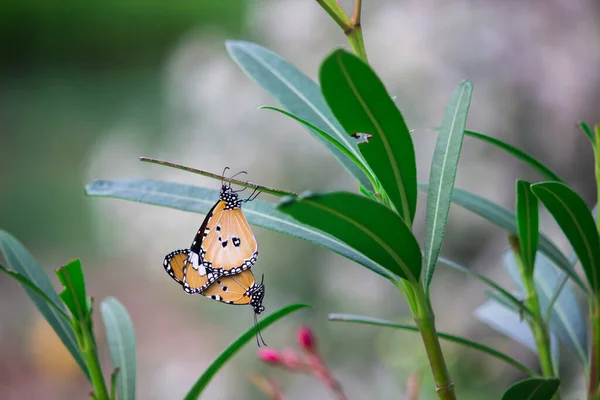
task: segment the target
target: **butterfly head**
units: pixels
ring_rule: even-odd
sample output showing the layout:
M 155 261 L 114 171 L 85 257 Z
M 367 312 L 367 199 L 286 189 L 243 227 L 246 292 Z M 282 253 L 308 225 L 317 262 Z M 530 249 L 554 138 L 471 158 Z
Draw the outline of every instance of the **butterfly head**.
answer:
M 238 193 L 233 190 L 229 184 L 223 184 L 221 188 L 220 193 L 219 200 L 226 202 L 226 209 L 231 210 L 231 209 L 240 208 L 243 201 L 239 199 Z
M 260 284 L 254 284 L 249 290 L 249 295 L 251 299 L 249 304 L 253 307 L 255 314 L 261 314 L 265 309 L 262 303 L 264 298 L 265 292 L 265 287 L 263 283 L 264 279 L 264 274 Z

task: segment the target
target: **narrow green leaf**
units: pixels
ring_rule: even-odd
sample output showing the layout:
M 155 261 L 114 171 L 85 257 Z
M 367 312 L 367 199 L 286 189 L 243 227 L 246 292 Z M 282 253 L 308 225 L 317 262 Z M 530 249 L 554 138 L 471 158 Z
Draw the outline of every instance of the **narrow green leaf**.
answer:
M 109 181 L 97 180 L 86 186 L 86 194 L 92 196 L 109 197 L 139 202 L 199 213 L 206 214 L 218 199 L 219 194 L 218 190 L 203 188 L 195 186 L 176 183 L 147 180 L 117 180 Z M 247 203 L 243 207 L 244 213 L 251 224 L 282 233 L 308 241 L 328 249 L 364 266 L 374 272 L 392 281 L 398 279 L 385 269 L 346 244 L 314 228 L 301 224 L 292 218 L 276 210 L 276 204 L 258 199 Z
M 551 400 L 555 393 L 557 392 L 560 382 L 558 378 L 548 378 L 537 377 L 533 378 L 529 378 L 516 383 L 509 388 L 503 395 L 502 400 Z
M 119 400 L 134 400 L 136 397 L 136 351 L 135 334 L 133 324 L 127 311 L 123 305 L 116 299 L 112 297 L 108 297 L 101 302 L 100 309 L 106 332 L 107 341 L 109 346 L 111 360 L 113 366 L 118 373 L 116 377 L 116 390 Z
M 256 333 L 255 327 L 252 327 L 241 335 L 227 348 L 222 352 L 204 372 L 200 378 L 196 382 L 184 398 L 184 400 L 193 400 L 198 398 L 209 383 L 219 370 L 220 368 L 224 366 L 229 359 L 246 344 L 254 338 Z M 267 316 L 258 322 L 258 328 L 261 332 L 280 319 L 297 310 L 311 306 L 304 304 L 293 304 L 278 310 Z
M 320 70 L 320 80 L 324 96 L 333 113 L 348 133 L 367 133 L 373 135 L 368 142 L 359 145 L 359 150 L 379 181 L 395 208 L 409 226 L 412 225 L 416 208 L 417 191 L 416 166 L 414 146 L 404 119 L 380 80 L 370 67 L 358 57 L 343 50 L 337 50 L 325 59 Z
M 533 277 L 536 254 L 538 246 L 539 232 L 538 201 L 530 189 L 531 183 L 523 180 L 517 180 L 516 185 L 516 214 L 517 228 L 520 244 L 521 259 L 523 260 L 526 276 Z
M 226 41 L 226 47 L 229 55 L 248 76 L 280 102 L 283 107 L 293 114 L 317 127 L 342 144 L 358 159 L 363 159 L 356 146 L 356 141 L 349 137 L 332 114 L 325 101 L 317 84 L 280 56 L 269 50 L 254 43 L 241 41 Z M 322 136 L 308 128 L 311 135 L 326 146 L 337 159 L 364 187 L 371 188 L 370 180 L 358 166 L 343 153 Z
M 88 312 L 85 283 L 83 272 L 80 260 L 75 260 L 63 267 L 59 268 L 56 272 L 57 277 L 65 288 L 60 296 L 64 303 L 70 311 L 74 318 L 75 318 L 80 322 L 84 322 L 88 323 L 90 316 Z
M 46 295 L 41 298 L 37 293 L 26 286 L 22 285 L 24 289 L 33 302 L 74 358 L 88 379 L 89 379 L 89 374 L 78 346 L 77 340 L 74 332 L 69 322 L 65 320 L 64 316 L 65 312 L 65 307 L 54 290 L 47 276 L 35 259 L 19 241 L 6 231 L 0 230 L 0 252 L 4 257 L 8 265 L 9 269 L 19 274 L 28 280 Z M 47 298 L 54 303 L 51 307 L 47 302 Z
M 349 159 L 357 165 L 369 179 L 371 182 L 373 187 L 375 187 L 375 183 L 368 168 L 361 159 L 357 158 L 354 154 L 338 141 L 326 132 L 307 121 L 302 119 L 299 117 L 284 110 L 274 107 L 266 106 L 261 107 L 261 109 L 273 110 L 283 114 L 301 123 L 318 134 L 324 139 L 334 146 Z
M 556 268 L 542 253 L 537 255 L 534 276 L 534 282 L 538 296 L 541 311 L 544 315 L 548 313 L 550 307 L 552 307 L 549 322 L 550 330 L 562 341 L 584 366 L 588 365 L 587 356 L 588 352 L 587 347 L 588 342 L 586 322 L 572 287 L 567 283 L 562 289 L 557 299 L 553 300 L 556 291 L 563 281 L 563 274 L 558 272 Z M 515 284 L 520 295 L 524 296 L 525 292 L 514 254 L 511 250 L 506 250 L 503 254 L 503 260 L 505 268 Z
M 505 151 L 509 154 L 528 165 L 539 173 L 544 178 L 549 180 L 562 182 L 563 181 L 558 175 L 545 165 L 534 157 L 514 146 L 495 138 L 477 132 L 466 130 L 465 135 L 487 142 Z
M 38 296 L 44 300 L 45 300 L 47 304 L 51 306 L 58 314 L 62 316 L 67 323 L 70 323 L 70 316 L 65 313 L 62 308 L 58 307 L 50 298 L 29 280 L 22 275 L 16 272 L 8 270 L 2 265 L 0 265 L 0 270 L 7 275 L 16 280 L 24 287 L 34 292 Z
M 447 266 L 470 276 L 482 282 L 495 290 L 496 295 L 500 295 L 505 300 L 507 304 L 511 304 L 515 310 L 521 310 L 531 316 L 531 312 L 523 303 L 523 302 L 492 280 L 482 275 L 468 269 L 453 261 L 440 257 L 439 262 Z
M 567 186 L 557 182 L 543 182 L 531 186 L 533 192 L 540 200 L 552 215 L 571 244 L 578 256 L 592 291 L 597 294 L 600 290 L 600 279 L 599 275 L 600 263 L 600 240 L 592 214 L 582 198 Z
M 310 194 L 295 198 L 289 198 L 281 203 L 278 208 L 281 212 L 288 214 L 302 223 L 324 231 L 355 249 L 391 272 L 414 283 L 419 280 L 421 269 L 421 252 L 417 241 L 408 227 L 400 217 L 388 208 L 368 198 L 355 194 L 343 192 L 315 195 Z
M 465 126 L 473 88 L 469 81 L 463 81 L 455 90 L 446 109 L 432 160 L 427 198 L 424 262 L 425 287 L 428 288 L 432 280 L 442 246 L 447 223 L 453 189 L 461 151 Z
M 505 362 L 510 365 L 518 369 L 528 375 L 533 376 L 539 375 L 537 373 L 523 364 L 507 355 L 487 346 L 469 340 L 461 337 L 441 332 L 438 332 L 438 336 L 442 339 L 452 342 L 464 345 L 475 350 L 480 351 Z M 330 313 L 328 317 L 330 321 L 351 322 L 371 325 L 388 327 L 401 329 L 414 332 L 419 332 L 418 328 L 414 326 L 396 323 L 381 319 L 345 314 Z
M 589 126 L 584 122 L 582 122 L 579 124 L 580 128 L 583 132 L 588 138 L 593 146 L 595 146 L 596 142 L 594 133 L 593 132 Z
M 511 233 L 518 234 L 517 230 L 515 214 L 503 207 L 479 196 L 461 189 L 455 188 L 452 197 L 452 202 L 484 218 Z M 556 246 L 544 235 L 540 233 L 539 240 L 539 250 L 546 255 L 553 263 L 567 274 L 585 293 L 589 293 L 588 288 L 574 270 L 568 260 Z M 428 184 L 420 184 L 419 187 L 424 190 L 428 189 Z

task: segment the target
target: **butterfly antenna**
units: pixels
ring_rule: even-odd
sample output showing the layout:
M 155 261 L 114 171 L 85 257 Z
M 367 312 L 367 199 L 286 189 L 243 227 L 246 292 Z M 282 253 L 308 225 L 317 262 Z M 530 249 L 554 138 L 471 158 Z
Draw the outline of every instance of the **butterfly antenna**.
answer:
M 222 174 L 222 178 L 221 180 L 223 185 L 224 181 L 224 177 L 225 173 L 229 168 L 230 167 L 226 166 L 223 171 Z
M 247 174 L 247 171 L 241 171 L 237 173 L 230 177 L 230 179 L 232 179 L 237 176 L 241 174 Z
M 254 190 L 250 196 L 243 201 L 245 202 L 252 201 L 257 198 L 261 191 L 260 192 L 256 186 L 254 189 Z
M 260 340 L 264 346 L 268 346 L 267 345 L 264 340 L 260 331 L 260 330 L 257 319 L 257 315 L 255 312 L 254 317 L 254 321 L 256 336 L 257 343 L 258 347 L 261 347 L 259 340 L 260 337 Z

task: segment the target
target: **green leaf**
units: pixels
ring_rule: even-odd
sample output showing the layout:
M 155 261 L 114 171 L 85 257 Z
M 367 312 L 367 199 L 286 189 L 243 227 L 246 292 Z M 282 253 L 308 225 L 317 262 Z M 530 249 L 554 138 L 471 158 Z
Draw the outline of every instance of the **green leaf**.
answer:
M 465 135 L 473 137 L 489 143 L 499 148 L 528 165 L 539 173 L 543 177 L 549 180 L 562 182 L 563 180 L 555 173 L 541 162 L 532 156 L 522 150 L 498 139 L 477 132 L 466 130 Z
M 534 282 L 538 296 L 540 307 L 543 314 L 547 314 L 552 306 L 549 322 L 550 329 L 573 353 L 583 365 L 587 365 L 588 344 L 586 324 L 576 296 L 572 288 L 568 283 L 562 289 L 556 301 L 552 303 L 555 292 L 563 280 L 563 274 L 559 273 L 556 268 L 542 253 L 537 255 L 534 276 Z M 521 296 L 526 295 L 514 254 L 511 250 L 506 250 L 503 254 L 504 265 L 515 284 Z
M 77 340 L 74 332 L 69 322 L 64 319 L 65 307 L 54 290 L 51 283 L 41 267 L 35 259 L 19 241 L 6 231 L 0 230 L 0 252 L 4 257 L 8 265 L 9 269 L 19 274 L 28 280 L 46 295 L 41 298 L 37 293 L 26 286 L 22 285 L 25 291 L 60 339 L 69 351 L 89 380 L 89 374 L 78 346 Z M 52 306 L 47 303 L 49 299 L 53 304 Z
M 89 323 L 90 319 L 90 316 L 88 312 L 85 283 L 83 272 L 80 260 L 75 260 L 63 267 L 59 268 L 56 272 L 57 277 L 65 288 L 61 293 L 60 296 L 64 303 L 70 311 L 74 318 L 81 322 Z
M 438 336 L 442 339 L 452 342 L 464 345 L 475 350 L 480 351 L 505 362 L 514 367 L 531 376 L 536 376 L 537 373 L 523 364 L 507 355 L 487 346 L 469 340 L 461 337 L 445 333 L 437 332 Z M 410 325 L 400 324 L 385 320 L 376 318 L 345 314 L 339 314 L 333 313 L 328 316 L 330 321 L 352 322 L 356 323 L 388 327 L 401 329 L 414 332 L 419 332 L 418 328 Z
M 470 276 L 482 282 L 495 290 L 495 294 L 501 296 L 507 304 L 505 305 L 511 304 L 514 310 L 519 310 L 519 309 L 531 316 L 531 311 L 526 307 L 524 303 L 505 289 L 495 282 L 488 278 L 464 267 L 453 261 L 440 257 L 439 262 L 447 266 Z M 495 300 L 499 301 L 501 300 L 497 299 Z
M 220 368 L 224 366 L 229 359 L 246 344 L 250 341 L 255 338 L 256 332 L 255 327 L 251 327 L 241 335 L 227 348 L 222 352 L 204 372 L 200 378 L 196 382 L 184 398 L 184 400 L 193 400 L 198 398 L 209 383 L 219 370 Z M 292 304 L 274 312 L 258 322 L 258 328 L 261 332 L 280 319 L 297 310 L 311 306 L 305 304 Z
M 367 167 L 362 160 L 358 158 L 349 150 L 347 148 L 326 132 L 314 125 L 302 119 L 297 116 L 286 111 L 275 107 L 267 106 L 262 106 L 261 109 L 273 110 L 283 114 L 301 123 L 312 130 L 318 134 L 324 139 L 334 146 L 349 159 L 353 161 L 363 172 L 370 180 L 374 188 L 375 187 L 374 178 L 372 178 L 370 171 L 368 171 Z
M 156 205 L 182 210 L 205 214 L 210 210 L 219 197 L 219 191 L 195 186 L 176 183 L 147 180 L 117 180 L 109 181 L 97 180 L 86 186 L 86 195 L 116 198 Z M 398 279 L 385 269 L 346 244 L 314 228 L 301 224 L 292 218 L 276 210 L 277 204 L 257 199 L 244 204 L 243 209 L 249 223 L 255 225 L 305 240 L 326 248 L 364 266 L 374 272 L 392 281 Z
M 580 261 L 590 286 L 595 294 L 599 293 L 600 287 L 599 271 L 600 267 L 600 240 L 593 217 L 588 207 L 580 196 L 566 185 L 556 182 L 543 182 L 531 186 L 533 192 L 540 200 L 552 215 L 571 244 Z
M 530 189 L 531 183 L 521 180 L 517 180 L 516 185 L 516 214 L 517 228 L 520 244 L 520 251 L 524 266 L 526 276 L 533 277 L 535 261 L 535 257 L 537 252 L 539 235 L 538 201 Z
M 509 388 L 503 395 L 502 400 L 551 400 L 558 389 L 560 381 L 556 378 L 548 378 L 536 377 L 534 378 L 529 378 L 516 383 Z
M 469 192 L 455 188 L 452 197 L 452 202 L 484 218 L 511 233 L 517 234 L 516 218 L 514 214 L 505 208 L 488 200 Z M 544 235 L 540 233 L 539 240 L 539 250 L 547 256 L 553 263 L 567 274 L 585 293 L 589 293 L 589 290 L 580 278 L 575 272 L 568 260 L 556 246 Z M 426 184 L 419 184 L 420 188 L 425 190 L 429 186 Z
M 395 208 L 409 226 L 412 225 L 416 208 L 417 188 L 415 152 L 410 134 L 402 115 L 387 92 L 381 81 L 368 65 L 357 57 L 343 50 L 337 50 L 325 59 L 320 70 L 320 80 L 323 93 L 333 113 L 348 133 L 367 133 L 373 135 L 368 142 L 359 145 L 359 150 L 379 181 Z
M 226 48 L 232 58 L 247 75 L 279 101 L 283 107 L 293 114 L 317 127 L 342 144 L 358 159 L 363 159 L 356 146 L 356 141 L 349 137 L 332 114 L 326 103 L 317 84 L 277 54 L 265 48 L 253 43 L 241 41 L 226 41 Z M 314 138 L 326 146 L 337 159 L 353 176 L 360 183 L 367 188 L 371 188 L 370 180 L 359 167 L 322 136 L 309 129 Z
M 8 270 L 2 265 L 0 265 L 0 270 L 7 275 L 16 280 L 24 287 L 32 291 L 54 309 L 57 313 L 63 317 L 66 322 L 70 323 L 70 316 L 65 313 L 62 308 L 57 306 L 50 298 L 29 280 L 22 275 L 16 272 Z
M 425 243 L 424 259 L 425 271 L 425 287 L 428 288 L 432 280 L 442 246 L 445 233 L 457 168 L 461 151 L 465 126 L 472 93 L 472 84 L 468 81 L 463 81 L 455 90 L 446 109 L 441 128 L 437 141 L 431 165 L 428 193 L 427 197 Z
M 136 397 L 136 348 L 134 327 L 129 315 L 124 306 L 116 299 L 112 297 L 108 297 L 101 302 L 100 309 L 101 315 L 104 323 L 112 364 L 114 368 L 119 371 L 116 377 L 116 389 L 119 400 L 134 400 Z
M 589 126 L 584 122 L 581 122 L 579 125 L 581 130 L 585 133 L 588 138 L 593 146 L 595 146 L 596 142 L 594 133 L 593 132 Z
M 302 223 L 314 227 L 327 233 L 345 243 L 395 274 L 414 283 L 419 281 L 421 269 L 421 252 L 417 241 L 408 227 L 400 217 L 387 207 L 368 198 L 355 194 L 343 192 L 315 195 L 309 194 L 296 198 L 287 198 L 277 208 L 282 212 L 288 214 Z

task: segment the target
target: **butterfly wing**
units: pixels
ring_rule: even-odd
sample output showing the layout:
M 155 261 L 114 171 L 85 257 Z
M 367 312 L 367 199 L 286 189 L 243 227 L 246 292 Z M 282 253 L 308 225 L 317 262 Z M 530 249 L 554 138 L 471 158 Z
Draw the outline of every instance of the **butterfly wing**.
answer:
M 207 270 L 199 264 L 199 259 L 197 255 L 189 249 L 183 249 L 172 252 L 165 257 L 163 264 L 166 272 L 177 282 L 182 285 L 185 292 L 189 294 L 195 294 L 200 293 L 216 279 L 211 270 Z
M 241 208 L 227 209 L 224 201 L 222 205 L 217 205 L 213 214 L 205 229 L 205 236 L 201 245 L 202 260 L 205 266 L 211 268 L 216 275 L 234 275 L 248 269 L 254 265 L 258 256 L 258 244 Z
M 249 304 L 251 300 L 251 298 L 247 290 L 254 285 L 255 280 L 250 268 L 234 276 L 224 276 L 218 279 L 205 290 L 202 295 L 218 301 L 230 304 L 242 305 Z
M 183 249 L 181 250 L 177 250 L 170 253 L 165 257 L 163 262 L 163 266 L 166 272 L 178 283 L 182 284 L 183 278 L 183 269 L 188 259 L 190 249 Z

